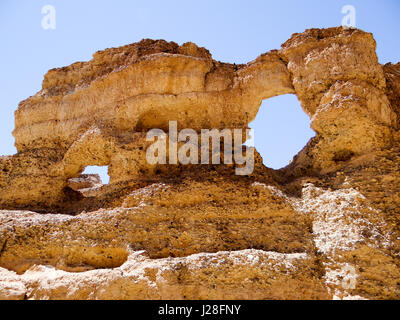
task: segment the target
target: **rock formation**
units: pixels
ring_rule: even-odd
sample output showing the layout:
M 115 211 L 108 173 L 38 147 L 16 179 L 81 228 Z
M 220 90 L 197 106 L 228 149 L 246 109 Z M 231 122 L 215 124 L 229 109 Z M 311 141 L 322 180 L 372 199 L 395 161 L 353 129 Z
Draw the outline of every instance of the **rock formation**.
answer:
M 0 157 L 0 242 L 0 299 L 328 299 L 333 298 L 400 299 L 400 233 L 398 216 L 400 204 L 400 155 L 398 126 L 400 122 L 400 64 L 380 65 L 375 52 L 376 45 L 372 35 L 357 29 L 330 28 L 309 30 L 292 36 L 281 48 L 264 54 L 246 65 L 234 65 L 213 60 L 210 53 L 192 43 L 178 44 L 161 40 L 150 40 L 97 52 L 91 61 L 51 70 L 45 76 L 41 91 L 21 103 L 16 111 L 14 136 L 18 154 Z M 145 156 L 149 143 L 145 138 L 149 129 L 158 128 L 168 131 L 169 121 L 176 121 L 179 129 L 245 129 L 255 117 L 263 99 L 287 93 L 296 94 L 316 134 L 287 167 L 277 171 L 264 167 L 260 156 L 256 152 L 254 172 L 247 176 L 237 176 L 232 165 L 176 165 L 148 164 Z M 102 185 L 97 176 L 81 174 L 88 165 L 108 166 L 110 184 Z

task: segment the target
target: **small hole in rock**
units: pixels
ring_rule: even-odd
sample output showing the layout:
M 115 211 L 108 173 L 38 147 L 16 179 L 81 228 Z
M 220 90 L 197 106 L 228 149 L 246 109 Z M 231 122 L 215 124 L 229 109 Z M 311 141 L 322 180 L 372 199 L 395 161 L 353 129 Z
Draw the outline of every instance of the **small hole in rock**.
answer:
M 110 178 L 108 174 L 108 166 L 87 166 L 83 172 L 82 174 L 98 174 L 100 178 L 102 184 L 108 184 L 110 179 Z
M 76 177 L 68 179 L 68 186 L 72 189 L 79 192 L 86 197 L 91 197 L 96 196 L 97 192 L 101 189 L 101 187 L 109 183 L 108 168 L 107 166 L 89 166 L 85 168 L 82 174 Z

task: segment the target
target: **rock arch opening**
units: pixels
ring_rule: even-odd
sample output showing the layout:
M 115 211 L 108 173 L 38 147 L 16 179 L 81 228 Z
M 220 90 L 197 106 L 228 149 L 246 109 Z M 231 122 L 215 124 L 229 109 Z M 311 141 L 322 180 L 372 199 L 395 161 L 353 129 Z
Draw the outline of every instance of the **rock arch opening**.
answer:
M 103 186 L 109 183 L 110 178 L 108 174 L 108 166 L 87 166 L 82 173 L 77 177 L 68 179 L 68 186 L 72 189 L 79 192 L 86 197 L 91 197 L 97 194 L 96 190 L 98 190 Z
M 275 169 L 279 169 L 288 165 L 296 154 L 304 147 L 311 138 L 315 136 L 315 132 L 310 127 L 310 120 L 306 113 L 302 110 L 300 103 L 295 94 L 286 94 L 264 100 L 261 105 L 256 117 L 249 125 L 252 130 L 253 139 L 247 144 L 254 146 L 263 158 L 263 163 L 268 167 Z
M 87 166 L 82 173 L 83 174 L 89 174 L 98 175 L 100 178 L 101 183 L 104 185 L 109 183 L 110 178 L 108 174 L 108 166 Z

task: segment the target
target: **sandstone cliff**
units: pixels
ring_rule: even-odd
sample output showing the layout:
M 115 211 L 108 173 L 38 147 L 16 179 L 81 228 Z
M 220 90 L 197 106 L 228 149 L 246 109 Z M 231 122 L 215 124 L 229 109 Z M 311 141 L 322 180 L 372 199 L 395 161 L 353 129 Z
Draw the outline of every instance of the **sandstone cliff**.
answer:
M 400 122 L 400 64 L 379 65 L 375 50 L 376 45 L 372 35 L 357 29 L 309 29 L 293 36 L 280 49 L 267 52 L 245 66 L 216 62 L 207 50 L 190 43 L 179 45 L 161 40 L 148 40 L 95 53 L 92 60 L 49 71 L 45 76 L 41 91 L 20 103 L 16 112 L 14 135 L 18 154 L 0 157 L 0 240 L 0 299 L 329 299 L 333 298 L 400 299 L 400 239 L 399 218 L 400 196 L 400 155 L 398 126 Z M 265 167 L 256 152 L 254 173 L 237 177 L 233 165 L 150 165 L 145 158 L 147 147 L 146 132 L 154 127 L 168 131 L 168 121 L 177 121 L 178 128 L 208 129 L 245 128 L 255 117 L 262 100 L 286 93 L 296 94 L 316 134 L 288 167 L 277 171 Z M 80 174 L 89 165 L 109 166 L 110 183 L 102 186 L 97 177 Z

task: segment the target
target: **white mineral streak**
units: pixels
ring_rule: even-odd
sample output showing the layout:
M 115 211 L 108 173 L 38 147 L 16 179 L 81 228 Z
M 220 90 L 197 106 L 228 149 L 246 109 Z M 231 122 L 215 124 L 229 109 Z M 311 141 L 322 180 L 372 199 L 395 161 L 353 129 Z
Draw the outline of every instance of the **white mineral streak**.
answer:
M 379 230 L 380 225 L 373 225 L 368 219 L 369 216 L 378 214 L 376 210 L 365 204 L 365 197 L 359 192 L 352 188 L 333 190 L 326 190 L 316 187 L 312 184 L 308 183 L 303 186 L 301 198 L 289 197 L 276 187 L 272 186 L 268 186 L 262 183 L 254 182 L 251 186 L 267 188 L 271 193 L 284 199 L 291 204 L 294 209 L 299 212 L 312 215 L 314 240 L 316 248 L 328 258 L 328 262 L 324 264 L 326 269 L 325 279 L 328 289 L 335 285 L 334 299 L 364 299 L 363 297 L 350 295 L 347 290 L 356 288 L 358 274 L 356 268 L 348 263 L 345 264 L 336 262 L 336 250 L 349 251 L 355 249 L 357 244 L 366 243 L 371 246 L 377 246 L 381 245 L 386 247 L 390 244 L 388 235 L 382 234 Z M 368 230 L 369 237 L 364 236 L 363 230 Z M 341 286 L 341 290 L 336 288 Z
M 174 272 L 178 267 L 183 265 L 190 270 L 212 267 L 216 268 L 223 264 L 241 266 L 246 265 L 256 268 L 264 267 L 275 270 L 286 269 L 286 273 L 295 272 L 295 263 L 300 260 L 307 259 L 307 254 L 303 253 L 285 254 L 252 249 L 236 251 L 223 251 L 215 253 L 201 253 L 179 258 L 150 259 L 146 256 L 144 251 L 137 251 L 131 252 L 127 260 L 122 266 L 112 269 L 100 269 L 77 273 L 58 270 L 51 266 L 34 266 L 21 275 L 0 267 L 0 297 L 27 297 L 34 300 L 37 294 L 42 299 L 50 299 L 50 293 L 60 292 L 61 297 L 73 297 L 76 292 L 91 288 L 90 297 L 98 297 L 120 279 L 129 279 L 132 285 L 144 282 L 149 290 L 159 290 L 159 285 L 166 282 L 164 276 L 169 271 Z M 157 270 L 154 278 L 148 277 L 148 270 Z
M 215 253 L 200 253 L 178 258 L 149 259 L 143 251 L 130 252 L 129 258 L 122 266 L 112 269 L 100 269 L 76 273 L 68 272 L 49 266 L 34 266 L 22 275 L 0 268 L 0 282 L 2 289 L 0 296 L 34 298 L 36 290 L 40 290 L 42 298 L 47 296 L 43 292 L 61 290 L 67 296 L 73 296 L 76 291 L 82 290 L 90 283 L 90 288 L 96 288 L 90 295 L 96 297 L 112 283 L 123 278 L 128 278 L 135 284 L 145 282 L 147 287 L 156 290 L 161 283 L 165 282 L 164 276 L 166 271 L 174 271 L 178 266 L 183 265 L 190 270 L 227 265 L 246 265 L 259 268 L 266 267 L 272 270 L 286 269 L 287 274 L 296 270 L 295 261 L 308 258 L 307 253 L 297 253 L 287 254 L 251 249 L 236 251 L 223 251 Z M 388 237 L 380 233 L 379 226 L 373 226 L 367 218 L 369 214 L 376 214 L 376 211 L 365 204 L 365 199 L 359 192 L 352 188 L 335 190 L 326 190 L 316 187 L 312 184 L 304 184 L 301 198 L 289 197 L 277 188 L 263 183 L 253 182 L 252 187 L 264 188 L 288 202 L 298 212 L 311 215 L 313 219 L 313 230 L 316 248 L 327 257 L 325 280 L 327 285 L 331 290 L 334 299 L 363 299 L 363 297 L 350 295 L 348 290 L 356 288 L 358 275 L 356 268 L 350 264 L 337 261 L 337 250 L 346 251 L 353 250 L 358 244 L 365 243 L 372 245 L 389 245 Z M 33 212 L 9 211 L 2 211 L 3 228 L 11 228 L 7 221 L 12 221 L 18 214 L 18 224 L 26 226 L 42 223 L 45 218 L 50 224 L 75 219 L 82 219 L 85 214 L 75 217 L 58 214 L 44 216 Z M 162 184 L 154 184 L 130 195 L 141 199 L 141 205 L 145 205 L 145 199 L 157 192 L 164 190 L 169 186 Z M 156 270 L 155 277 L 148 277 L 147 270 Z M 367 239 L 363 232 L 367 228 L 370 235 Z M 91 215 L 91 219 L 95 219 L 97 215 Z M 118 209 L 110 210 L 116 213 Z

